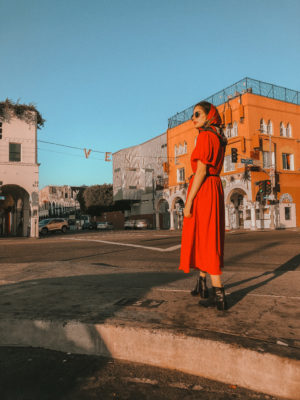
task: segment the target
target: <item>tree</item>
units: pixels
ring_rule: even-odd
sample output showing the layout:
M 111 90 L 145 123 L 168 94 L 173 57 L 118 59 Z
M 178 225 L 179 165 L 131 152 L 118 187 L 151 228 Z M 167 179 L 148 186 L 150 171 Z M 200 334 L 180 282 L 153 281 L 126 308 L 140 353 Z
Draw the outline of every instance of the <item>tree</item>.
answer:
M 91 186 L 85 189 L 83 193 L 83 197 L 85 204 L 86 209 L 89 214 L 94 215 L 100 215 L 104 212 L 109 211 L 114 211 L 113 194 L 113 186 L 110 184 L 104 184 L 102 185 L 97 185 Z
M 76 199 L 79 202 L 80 206 L 80 210 L 82 213 L 86 213 L 87 211 L 85 202 L 84 197 L 84 193 L 87 187 L 84 186 L 80 188 L 77 194 Z

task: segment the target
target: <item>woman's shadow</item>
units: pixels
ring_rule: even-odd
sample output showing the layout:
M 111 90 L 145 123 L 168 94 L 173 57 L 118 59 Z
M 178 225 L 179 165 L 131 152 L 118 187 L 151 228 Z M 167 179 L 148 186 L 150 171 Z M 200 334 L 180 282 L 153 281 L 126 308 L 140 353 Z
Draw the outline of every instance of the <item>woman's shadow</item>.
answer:
M 226 289 L 230 289 L 245 283 L 258 279 L 262 277 L 266 277 L 266 279 L 262 281 L 238 290 L 231 293 L 227 296 L 228 306 L 228 310 L 234 306 L 242 300 L 246 295 L 255 290 L 263 286 L 285 274 L 287 272 L 291 271 L 295 271 L 300 265 L 300 254 L 298 254 L 274 270 L 265 272 L 256 276 L 226 285 Z

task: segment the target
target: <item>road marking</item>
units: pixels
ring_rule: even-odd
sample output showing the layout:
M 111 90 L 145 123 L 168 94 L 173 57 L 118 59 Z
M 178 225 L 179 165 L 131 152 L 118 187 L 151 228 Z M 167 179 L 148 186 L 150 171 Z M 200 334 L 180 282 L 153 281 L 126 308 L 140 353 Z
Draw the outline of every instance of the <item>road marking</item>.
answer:
M 131 247 L 140 248 L 156 251 L 161 252 L 170 252 L 178 249 L 182 246 L 180 244 L 165 249 L 156 247 L 146 246 L 135 244 L 130 244 L 117 242 L 100 240 L 92 239 L 69 238 L 68 238 L 61 238 L 61 240 L 73 240 L 82 241 L 97 242 L 106 244 L 110 244 L 114 245 Z

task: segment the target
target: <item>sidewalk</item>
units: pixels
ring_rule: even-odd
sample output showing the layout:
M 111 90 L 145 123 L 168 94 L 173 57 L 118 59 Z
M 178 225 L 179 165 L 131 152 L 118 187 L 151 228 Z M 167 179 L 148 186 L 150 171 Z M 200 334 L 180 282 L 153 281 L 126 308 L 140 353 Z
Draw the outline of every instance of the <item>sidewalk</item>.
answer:
M 223 276 L 230 309 L 225 312 L 199 307 L 197 298 L 193 298 L 189 293 L 194 284 L 196 277 L 165 268 L 160 270 L 120 268 L 106 264 L 88 264 L 69 262 L 33 264 L 1 265 L 0 296 L 0 345 L 16 345 L 41 347 L 75 353 L 96 354 L 173 369 L 240 386 L 272 395 L 296 400 L 300 398 L 300 295 L 299 290 L 300 272 L 283 265 L 274 272 L 236 272 L 228 267 Z M 20 268 L 27 280 L 20 275 Z

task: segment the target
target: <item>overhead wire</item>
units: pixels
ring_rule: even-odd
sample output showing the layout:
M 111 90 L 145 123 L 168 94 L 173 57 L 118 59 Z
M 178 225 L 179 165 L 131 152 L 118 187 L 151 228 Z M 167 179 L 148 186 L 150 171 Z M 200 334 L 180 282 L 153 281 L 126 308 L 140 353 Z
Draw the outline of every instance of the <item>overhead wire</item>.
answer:
M 38 142 L 53 145 L 72 149 L 79 150 L 86 152 L 88 149 L 88 151 L 102 154 L 108 154 L 106 153 L 112 154 L 112 152 L 105 152 L 103 151 L 86 148 L 74 146 L 58 143 L 47 141 L 42 140 L 38 140 Z M 131 154 L 130 157 L 137 158 L 144 158 L 155 159 L 160 160 L 158 159 L 165 160 L 173 160 L 177 158 L 179 156 L 175 157 L 170 157 L 162 155 L 161 156 L 157 156 L 137 155 Z M 102 159 L 100 159 L 88 156 L 88 157 L 85 156 L 81 158 L 89 158 L 100 160 L 102 161 L 106 161 L 108 160 Z M 55 151 L 44 149 L 40 149 L 42 150 L 52 152 L 54 153 Z M 116 156 L 116 158 L 121 157 L 127 157 L 124 155 L 119 154 L 121 155 L 120 156 Z M 188 153 L 183 154 L 188 156 Z M 55 152 L 58 153 L 60 152 Z M 62 154 L 64 153 L 59 153 Z

